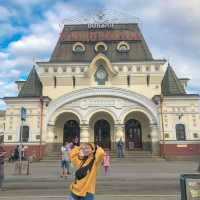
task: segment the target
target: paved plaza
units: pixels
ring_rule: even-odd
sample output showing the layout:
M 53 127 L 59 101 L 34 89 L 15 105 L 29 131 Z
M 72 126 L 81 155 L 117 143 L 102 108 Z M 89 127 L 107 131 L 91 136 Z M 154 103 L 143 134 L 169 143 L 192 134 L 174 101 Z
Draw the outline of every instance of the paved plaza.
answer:
M 112 161 L 112 166 L 109 177 L 104 177 L 102 168 L 100 171 L 97 180 L 97 193 L 96 200 L 108 199 L 143 200 L 149 199 L 156 200 L 175 200 L 180 199 L 179 188 L 179 178 L 181 173 L 196 173 L 197 162 L 187 161 L 165 161 L 161 159 L 155 160 L 149 160 L 139 159 L 130 161 L 124 160 L 118 160 L 116 159 Z M 54 200 L 67 199 L 68 190 L 70 182 L 73 181 L 73 175 L 67 179 L 61 179 L 59 176 L 59 162 L 39 162 L 37 163 L 32 163 L 31 168 L 31 176 L 17 176 L 13 175 L 13 164 L 6 164 L 6 170 L 5 191 L 1 192 L 0 200 L 26 200 L 40 199 L 43 200 L 50 199 Z

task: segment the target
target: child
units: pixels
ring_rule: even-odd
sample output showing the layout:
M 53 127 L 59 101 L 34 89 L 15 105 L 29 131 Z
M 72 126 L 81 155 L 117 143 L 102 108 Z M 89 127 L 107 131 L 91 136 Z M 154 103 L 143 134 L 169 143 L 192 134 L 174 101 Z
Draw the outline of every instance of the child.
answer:
M 110 157 L 107 151 L 106 153 L 105 151 L 103 163 L 104 171 L 104 175 L 107 176 L 108 176 L 108 171 L 110 167 Z

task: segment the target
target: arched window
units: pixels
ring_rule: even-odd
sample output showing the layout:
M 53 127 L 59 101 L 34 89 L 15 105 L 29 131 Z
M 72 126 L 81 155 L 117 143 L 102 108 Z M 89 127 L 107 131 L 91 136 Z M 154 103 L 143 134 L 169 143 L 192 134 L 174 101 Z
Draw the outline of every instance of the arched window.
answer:
M 85 47 L 82 43 L 78 42 L 74 44 L 73 47 L 73 52 L 77 53 L 81 53 L 85 51 Z
M 107 51 L 108 47 L 107 46 L 104 42 L 100 42 L 96 44 L 95 47 L 95 51 L 100 53 L 103 52 Z
M 123 41 L 119 43 L 118 42 L 117 49 L 119 52 L 128 52 L 130 49 L 130 47 L 128 43 Z
M 20 130 L 20 134 L 22 134 L 21 140 L 23 141 L 21 142 L 25 142 L 25 143 L 29 141 L 29 126 L 24 126 L 19 129 L 21 129 L 23 130 Z
M 182 141 L 186 140 L 185 127 L 185 125 L 183 124 L 176 124 L 176 137 L 178 141 Z

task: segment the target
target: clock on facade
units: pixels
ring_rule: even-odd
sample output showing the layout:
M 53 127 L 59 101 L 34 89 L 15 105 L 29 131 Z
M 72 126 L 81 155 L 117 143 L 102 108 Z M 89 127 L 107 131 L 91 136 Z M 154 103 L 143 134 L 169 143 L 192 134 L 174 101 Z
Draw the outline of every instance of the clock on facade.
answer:
M 98 79 L 104 80 L 106 78 L 107 74 L 106 74 L 105 70 L 99 69 L 101 70 L 98 70 L 96 75 Z
M 108 76 L 106 71 L 103 66 L 100 66 L 97 70 L 95 75 L 95 79 L 99 85 L 104 85 L 105 83 L 106 80 L 107 82 L 107 76 Z

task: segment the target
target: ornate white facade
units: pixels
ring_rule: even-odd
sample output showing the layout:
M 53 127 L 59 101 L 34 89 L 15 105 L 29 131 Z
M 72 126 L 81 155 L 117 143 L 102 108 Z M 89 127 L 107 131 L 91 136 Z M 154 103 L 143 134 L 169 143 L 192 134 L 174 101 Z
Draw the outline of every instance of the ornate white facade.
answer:
M 20 118 L 20 109 L 24 106 L 27 110 L 27 118 L 23 125 L 24 139 L 23 143 L 29 146 L 29 153 L 37 152 L 39 156 L 56 150 L 66 141 L 74 141 L 76 136 L 82 142 L 90 142 L 99 144 L 108 149 L 115 150 L 116 143 L 121 137 L 125 144 L 126 151 L 142 150 L 149 151 L 156 155 L 163 154 L 170 156 L 195 155 L 200 147 L 200 131 L 199 96 L 185 93 L 186 82 L 178 79 L 173 69 L 169 66 L 164 74 L 165 60 L 157 60 L 153 58 L 136 24 L 115 24 L 110 31 L 109 36 L 102 41 L 98 39 L 106 36 L 102 34 L 102 30 L 88 30 L 86 25 L 71 25 L 70 31 L 74 32 L 73 37 L 68 36 L 69 26 L 65 26 L 52 55 L 49 62 L 38 62 L 39 70 L 39 77 L 34 67 L 25 82 L 18 81 L 19 95 L 15 97 L 5 97 L 4 99 L 7 105 L 7 109 L 4 117 L 5 123 L 4 141 L 8 148 L 12 148 L 19 142 L 21 125 Z M 76 41 L 72 40 L 76 35 Z M 86 36 L 87 41 L 82 40 Z

